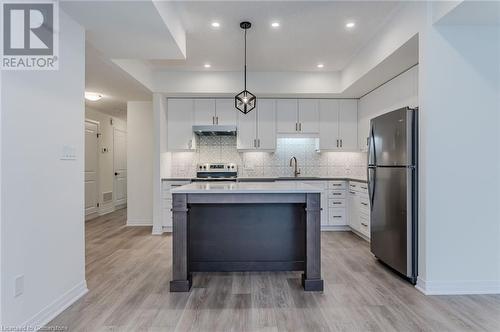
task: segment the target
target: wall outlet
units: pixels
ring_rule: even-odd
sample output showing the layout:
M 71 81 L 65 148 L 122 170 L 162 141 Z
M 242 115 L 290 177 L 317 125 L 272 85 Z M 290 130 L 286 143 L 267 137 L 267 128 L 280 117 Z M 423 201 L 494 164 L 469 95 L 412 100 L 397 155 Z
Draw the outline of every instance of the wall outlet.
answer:
M 17 297 L 23 294 L 24 292 L 24 275 L 20 275 L 15 278 L 14 293 L 14 297 Z

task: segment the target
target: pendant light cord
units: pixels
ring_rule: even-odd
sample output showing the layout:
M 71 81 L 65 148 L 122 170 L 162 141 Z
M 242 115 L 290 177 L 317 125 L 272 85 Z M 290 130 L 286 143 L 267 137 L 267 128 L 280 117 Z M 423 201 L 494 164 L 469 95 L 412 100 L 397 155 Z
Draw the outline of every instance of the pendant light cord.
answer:
M 247 57 L 246 59 L 247 51 L 247 29 L 245 29 L 245 34 L 244 39 L 245 37 L 244 46 L 244 88 L 245 92 L 247 90 L 246 86 L 247 80 Z

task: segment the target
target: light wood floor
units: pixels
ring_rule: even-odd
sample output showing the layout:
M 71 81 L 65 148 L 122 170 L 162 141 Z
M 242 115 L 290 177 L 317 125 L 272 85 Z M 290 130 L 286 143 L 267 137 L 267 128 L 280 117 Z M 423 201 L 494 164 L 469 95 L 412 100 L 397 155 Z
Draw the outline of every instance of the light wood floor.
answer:
M 500 331 L 500 296 L 487 295 L 469 296 L 425 296 L 372 258 L 367 243 L 348 232 L 322 233 L 322 264 L 325 293 L 306 293 L 301 290 L 299 273 L 239 273 L 195 274 L 191 293 L 169 293 L 169 281 L 171 274 L 171 235 L 151 236 L 151 227 L 125 227 L 126 210 L 121 210 L 86 223 L 86 273 L 89 293 L 53 320 L 49 325 L 67 326 L 70 331 L 263 331 Z

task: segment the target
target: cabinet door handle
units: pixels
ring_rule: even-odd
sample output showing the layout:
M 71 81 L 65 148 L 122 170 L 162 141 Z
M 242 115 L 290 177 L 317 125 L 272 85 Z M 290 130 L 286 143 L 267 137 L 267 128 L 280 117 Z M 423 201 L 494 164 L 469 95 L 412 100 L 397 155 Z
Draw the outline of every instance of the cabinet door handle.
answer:
M 337 138 L 336 143 L 337 149 L 339 146 L 339 141 Z
M 343 141 L 341 138 L 340 140 L 340 145 L 341 149 L 343 145 Z
M 351 194 L 355 195 L 356 193 L 354 191 L 350 191 L 350 195 Z
M 301 123 L 299 123 L 299 131 L 302 131 L 301 127 Z
M 212 116 L 212 124 L 216 125 L 215 124 L 215 116 Z
M 368 206 L 368 204 L 363 202 L 361 202 L 362 205 L 367 206 Z
M 256 139 L 254 139 L 254 149 L 256 146 Z
M 257 139 L 258 144 L 258 148 L 260 148 L 260 139 Z
M 298 123 L 296 123 L 295 126 L 295 130 L 298 131 Z
M 219 123 L 218 116 L 216 116 L 216 123 L 218 126 Z

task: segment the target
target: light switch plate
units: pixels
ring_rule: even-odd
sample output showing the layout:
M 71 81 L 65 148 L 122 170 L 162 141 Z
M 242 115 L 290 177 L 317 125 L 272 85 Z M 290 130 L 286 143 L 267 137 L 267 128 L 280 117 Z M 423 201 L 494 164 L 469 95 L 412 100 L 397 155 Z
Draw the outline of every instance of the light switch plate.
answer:
M 15 278 L 14 293 L 14 297 L 17 297 L 23 294 L 24 292 L 24 275 L 20 275 Z
M 76 150 L 74 146 L 69 145 L 65 145 L 62 147 L 61 156 L 60 160 L 76 160 Z

